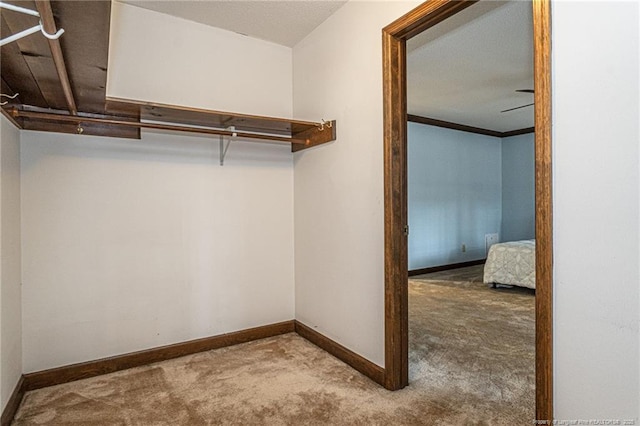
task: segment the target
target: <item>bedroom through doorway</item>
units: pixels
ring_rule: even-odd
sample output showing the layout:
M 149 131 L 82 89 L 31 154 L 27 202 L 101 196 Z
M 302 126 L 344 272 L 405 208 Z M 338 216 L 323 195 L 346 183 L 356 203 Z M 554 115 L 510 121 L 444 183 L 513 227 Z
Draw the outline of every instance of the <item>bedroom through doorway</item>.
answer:
M 426 381 L 433 394 L 456 395 L 454 403 L 468 410 L 490 410 L 501 419 L 510 419 L 518 424 L 536 419 L 535 248 L 535 175 L 533 15 L 531 2 L 479 2 L 406 41 L 407 155 L 408 281 L 408 378 L 411 383 Z M 478 418 L 487 417 L 478 411 Z
M 477 371 L 481 363 L 489 367 L 483 373 L 498 373 L 491 361 L 498 353 L 472 357 L 456 335 L 469 339 L 472 348 L 508 346 L 515 365 L 521 380 L 501 383 L 484 380 L 484 402 L 504 403 L 503 395 L 519 393 L 523 402 L 520 421 L 551 418 L 550 298 L 551 288 L 550 192 L 549 57 L 548 35 L 549 5 L 546 1 L 525 2 L 524 12 L 517 12 L 518 3 L 463 2 L 426 3 L 385 28 L 385 162 L 387 289 L 387 388 L 398 388 L 426 376 L 435 387 L 462 372 L 457 366 L 469 366 Z M 532 270 L 540 270 L 538 295 L 525 283 L 494 289 L 484 281 L 483 263 L 490 246 L 504 240 L 533 240 L 536 234 L 544 244 Z M 416 51 L 431 49 L 430 64 L 418 66 L 419 75 L 433 73 L 425 79 L 434 84 L 426 89 L 429 105 L 422 111 L 413 103 L 412 58 Z M 422 302 L 416 304 L 400 287 L 403 259 L 407 268 L 422 280 Z M 423 327 L 441 326 L 441 332 L 413 333 L 415 318 L 412 311 L 423 304 L 432 324 Z M 515 53 L 494 52 L 482 46 L 499 47 L 516 44 L 518 37 L 504 34 L 510 25 L 529 43 Z M 471 27 L 493 19 L 490 31 L 480 29 L 464 42 L 459 39 Z M 419 345 L 423 344 L 436 359 L 420 363 Z M 400 236 L 405 212 L 408 219 L 409 243 Z M 528 181 L 529 190 L 514 193 L 518 178 Z M 489 91 L 504 83 L 502 99 L 492 98 Z M 473 113 L 473 109 L 503 115 L 493 120 Z M 401 339 L 402 334 L 427 336 L 415 346 L 411 338 Z M 409 122 L 402 123 L 403 101 L 407 101 Z M 521 347 L 504 340 L 520 333 Z M 528 76 L 521 78 L 509 73 L 520 66 Z M 516 23 L 506 15 L 523 16 L 529 24 Z M 502 299 L 488 302 L 477 290 Z M 481 326 L 471 327 L 462 320 L 466 315 Z M 461 298 L 447 295 L 452 289 L 463 290 Z M 503 30 L 496 41 L 491 42 L 491 31 Z M 512 304 L 499 314 L 494 308 L 501 304 Z M 431 241 L 430 246 L 415 239 L 416 234 Z M 468 390 L 471 385 L 463 380 L 457 387 Z M 416 174 L 423 184 L 411 187 Z M 438 354 L 448 339 L 454 344 Z M 476 316 L 490 310 L 494 318 Z M 492 333 L 487 325 L 502 322 Z M 404 364 L 402 354 L 409 353 L 409 362 Z M 512 314 L 528 311 L 524 319 Z M 542 220 L 534 224 L 534 210 Z M 454 365 L 436 365 L 444 359 Z M 516 152 L 525 145 L 526 154 Z M 473 406 L 471 393 L 466 401 Z M 521 64 L 516 59 L 528 56 Z M 412 139 L 420 141 L 412 148 Z M 407 298 L 409 309 L 403 311 Z M 500 119 L 512 114 L 511 120 Z M 454 49 L 463 46 L 462 53 Z

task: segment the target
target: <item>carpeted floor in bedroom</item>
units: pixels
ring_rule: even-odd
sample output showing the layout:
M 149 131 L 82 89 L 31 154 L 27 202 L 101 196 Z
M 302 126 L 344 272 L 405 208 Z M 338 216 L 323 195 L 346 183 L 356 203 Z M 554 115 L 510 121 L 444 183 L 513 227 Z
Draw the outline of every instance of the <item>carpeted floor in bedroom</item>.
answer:
M 386 425 L 531 425 L 534 414 L 534 293 L 524 289 L 492 289 L 481 283 L 482 266 L 463 269 L 413 277 L 409 281 L 410 317 L 410 385 L 401 391 L 389 392 L 295 334 L 288 334 L 43 389 L 27 393 L 14 421 L 14 425 Z

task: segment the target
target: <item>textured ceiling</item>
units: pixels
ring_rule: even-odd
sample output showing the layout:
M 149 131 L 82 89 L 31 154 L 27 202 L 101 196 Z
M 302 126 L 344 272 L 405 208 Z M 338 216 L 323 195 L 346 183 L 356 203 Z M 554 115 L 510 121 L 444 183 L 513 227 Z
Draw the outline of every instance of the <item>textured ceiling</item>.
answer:
M 231 31 L 283 45 L 292 47 L 296 44 L 343 5 L 347 1 L 329 0 L 298 0 L 290 1 L 268 0 L 257 1 L 219 0 L 198 1 L 184 0 L 122 0 L 126 3 L 148 9 Z
M 532 7 L 529 1 L 498 2 L 491 1 L 477 3 L 410 40 L 407 45 L 408 57 L 408 113 L 501 132 L 533 127 L 534 119 L 533 106 L 503 113 L 499 111 L 533 103 L 533 94 L 514 92 L 518 89 L 533 89 L 533 46 Z

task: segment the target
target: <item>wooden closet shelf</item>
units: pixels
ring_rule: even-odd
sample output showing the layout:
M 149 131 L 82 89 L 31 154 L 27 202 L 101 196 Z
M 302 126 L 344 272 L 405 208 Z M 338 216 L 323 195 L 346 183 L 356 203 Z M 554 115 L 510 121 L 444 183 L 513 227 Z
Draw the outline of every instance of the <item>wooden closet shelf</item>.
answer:
M 52 132 L 139 139 L 141 127 L 165 131 L 192 132 L 202 134 L 237 137 L 246 140 L 289 143 L 295 151 L 335 140 L 335 122 L 329 124 L 232 113 L 149 103 L 106 97 L 106 90 L 111 2 L 99 1 L 86 2 L 31 0 L 19 3 L 23 7 L 39 11 L 46 29 L 50 34 L 60 28 L 65 28 L 61 51 L 58 41 L 51 44 L 47 38 L 34 36 L 21 38 L 2 47 L 2 65 L 1 94 L 18 96 L 11 99 L 3 97 L 2 101 L 9 101 L 0 110 L 9 120 L 22 129 Z M 12 28 L 28 28 L 35 23 L 31 15 L 13 12 L 1 14 L 0 21 L 3 35 Z
M 23 129 L 76 133 L 80 132 L 90 135 L 120 137 L 140 139 L 140 128 L 215 135 L 269 142 L 291 143 L 293 152 L 336 140 L 336 125 L 335 121 L 321 123 L 216 111 L 159 104 L 127 101 L 118 99 L 108 98 L 106 104 L 107 114 L 85 114 L 71 115 L 65 111 L 47 109 L 22 105 L 8 109 L 9 114 Z

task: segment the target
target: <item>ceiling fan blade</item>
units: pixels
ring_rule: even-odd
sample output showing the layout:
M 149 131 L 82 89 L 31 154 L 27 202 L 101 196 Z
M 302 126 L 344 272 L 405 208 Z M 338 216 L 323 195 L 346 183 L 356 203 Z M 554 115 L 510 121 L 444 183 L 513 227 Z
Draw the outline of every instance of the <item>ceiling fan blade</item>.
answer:
M 525 93 L 532 93 L 532 94 L 534 93 L 534 89 L 518 89 L 520 90 L 515 90 L 516 92 Z
M 528 104 L 513 108 L 509 109 L 507 109 L 500 112 L 503 113 L 519 109 L 527 107 L 534 105 L 534 103 L 529 103 L 531 104 Z

